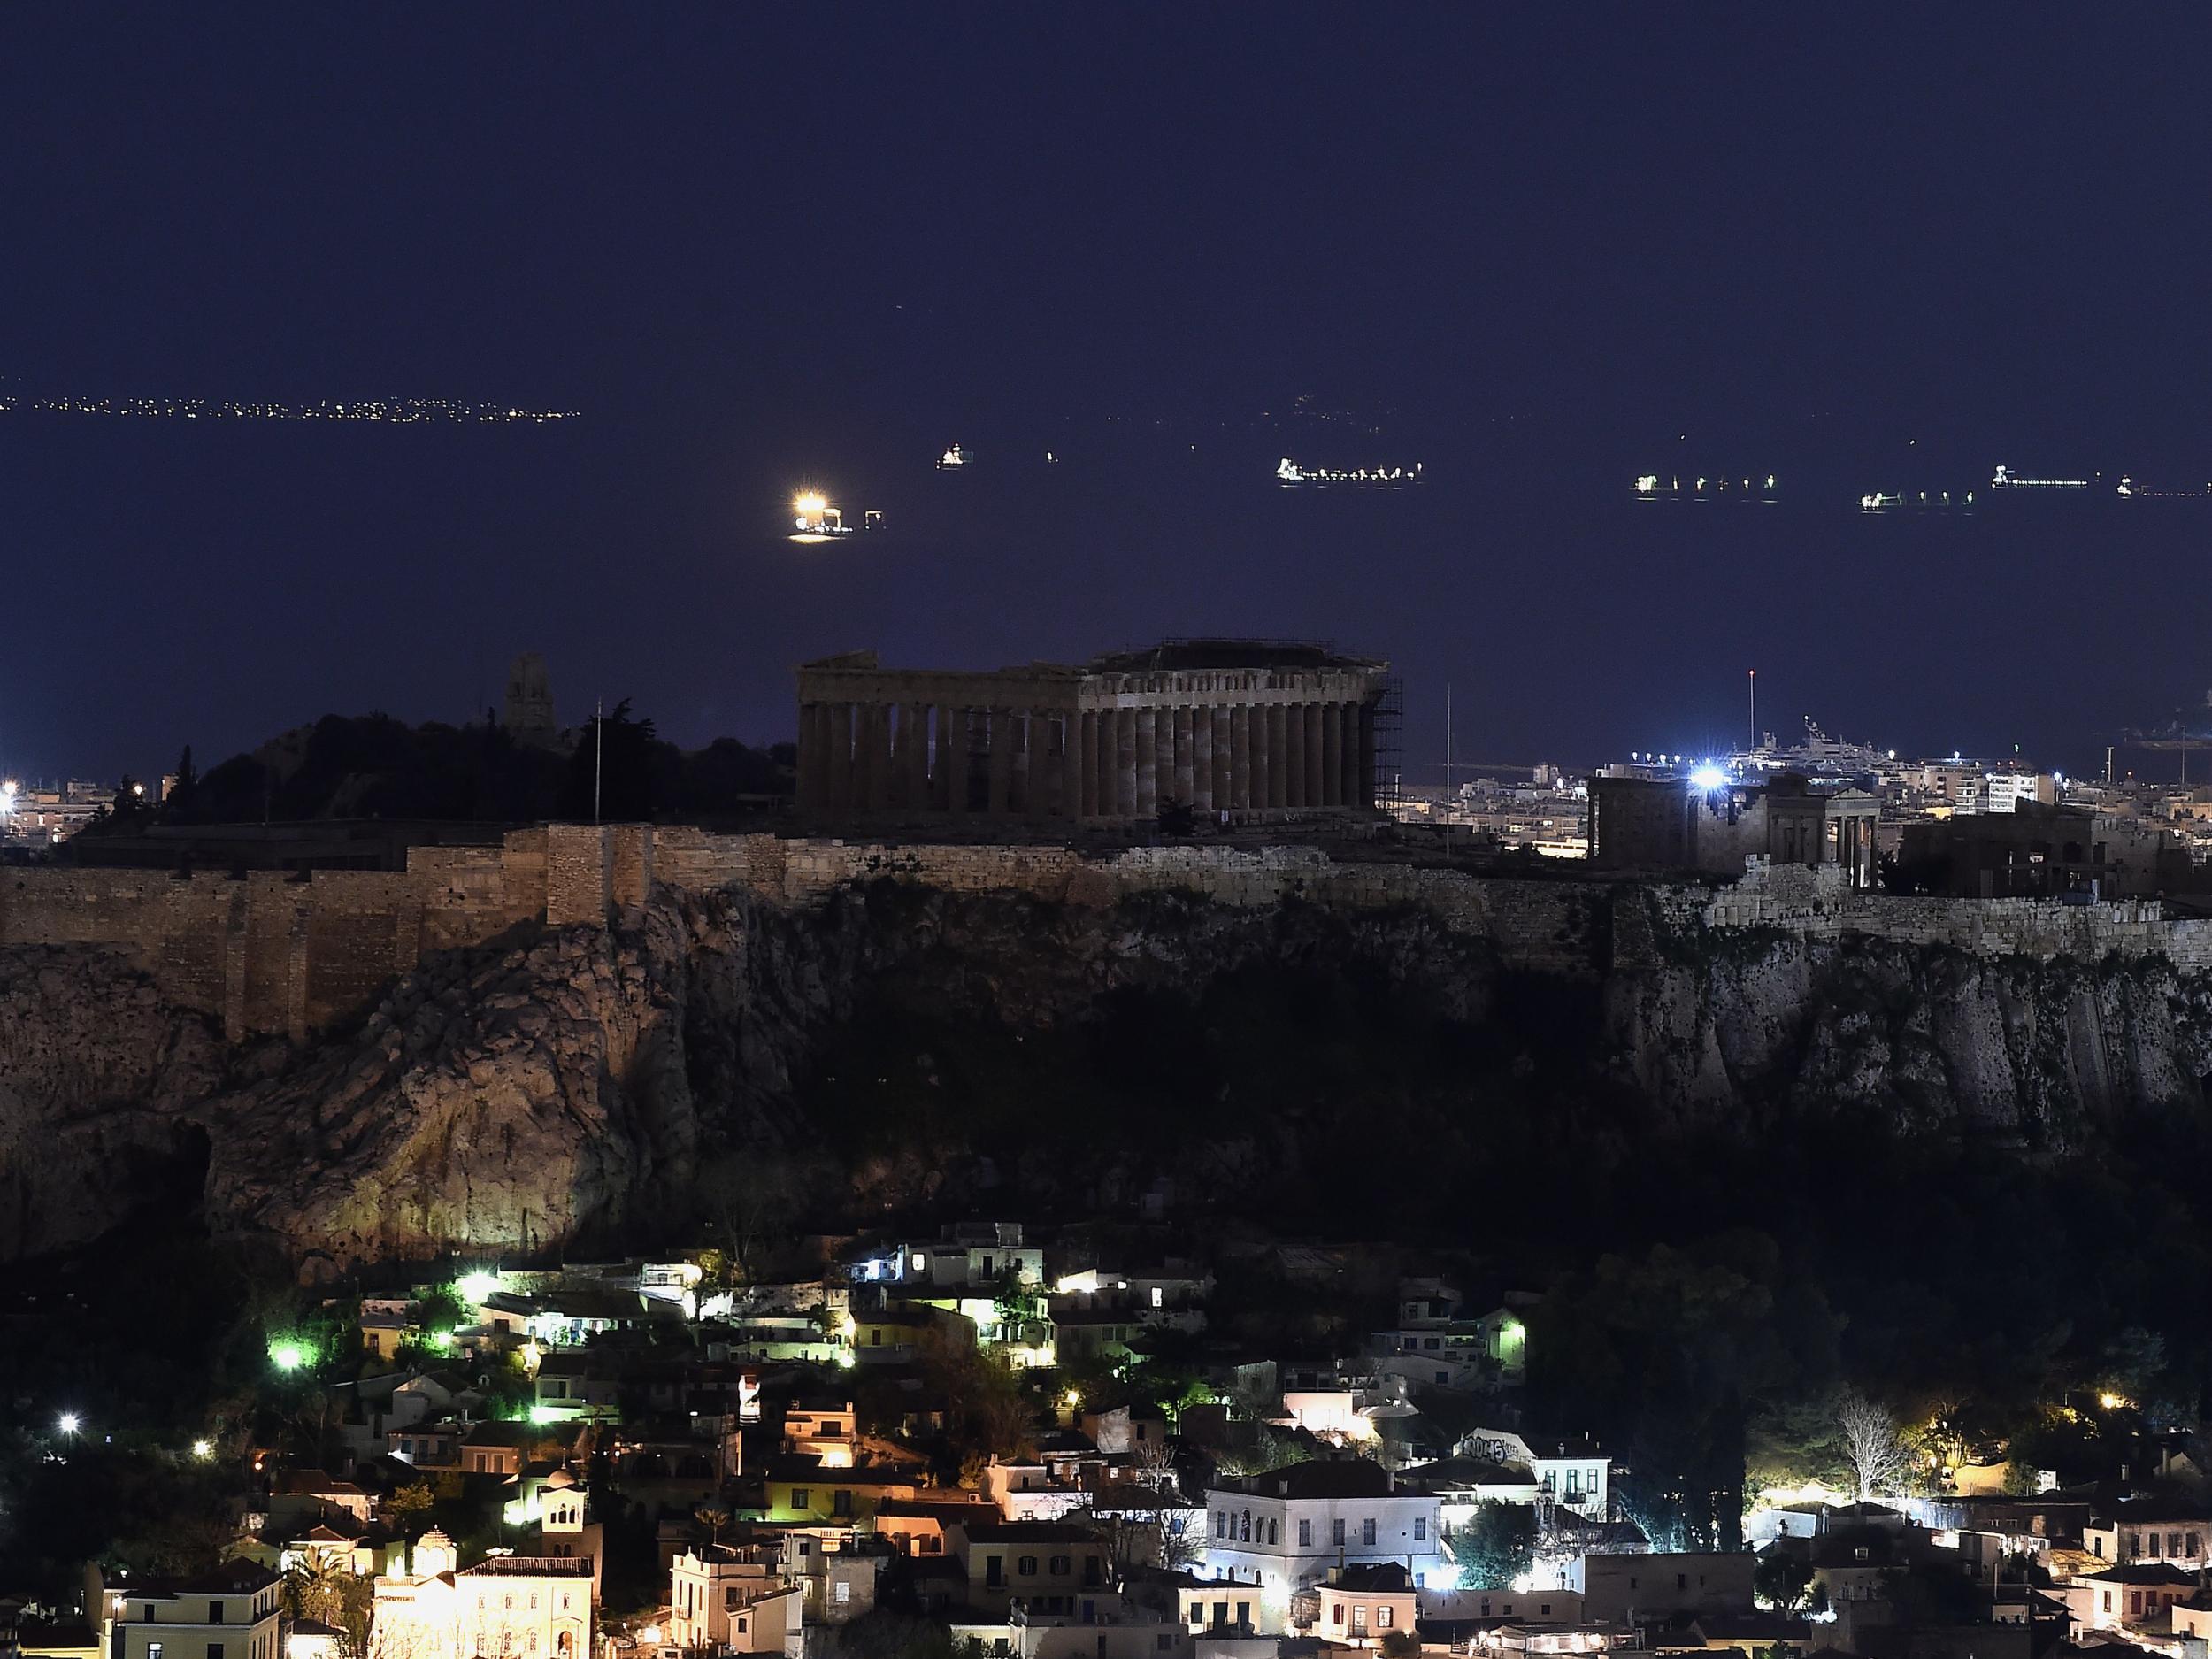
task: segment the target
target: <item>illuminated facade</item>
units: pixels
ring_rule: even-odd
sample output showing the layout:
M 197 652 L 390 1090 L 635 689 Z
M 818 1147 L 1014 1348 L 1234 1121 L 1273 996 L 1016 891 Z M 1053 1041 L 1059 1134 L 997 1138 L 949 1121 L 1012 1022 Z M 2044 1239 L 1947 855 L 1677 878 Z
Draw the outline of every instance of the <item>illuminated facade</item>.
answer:
M 1243 818 L 1371 810 L 1376 795 L 1377 715 L 1386 691 L 1387 664 L 1308 644 L 1196 640 L 1100 657 L 1081 667 L 1043 664 L 984 672 L 886 670 L 868 650 L 819 660 L 799 670 L 799 804 L 810 812 L 914 817 L 966 815 L 1069 821 L 1148 820 L 1171 805 Z
M 1840 864 L 1852 888 L 1871 888 L 1876 876 L 1878 800 L 1863 790 L 1816 791 L 1795 774 L 1781 773 L 1763 783 L 1692 778 L 1593 777 L 1589 781 L 1590 862 L 1598 869 L 1701 870 L 1718 874 L 1741 875 L 1747 857 L 1761 856 L 1776 864 Z
M 467 1570 L 457 1569 L 457 1555 L 450 1539 L 434 1528 L 415 1543 L 412 1573 L 381 1576 L 374 1583 L 374 1623 L 379 1649 L 414 1659 L 588 1659 L 594 1646 L 593 1559 L 584 1557 L 494 1557 Z

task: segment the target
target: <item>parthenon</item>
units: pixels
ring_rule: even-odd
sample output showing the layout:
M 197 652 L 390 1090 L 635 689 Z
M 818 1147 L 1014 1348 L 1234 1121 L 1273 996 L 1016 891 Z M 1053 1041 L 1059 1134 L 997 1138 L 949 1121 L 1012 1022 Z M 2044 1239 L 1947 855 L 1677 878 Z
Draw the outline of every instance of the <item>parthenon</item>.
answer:
M 987 672 L 884 669 L 872 650 L 809 662 L 799 669 L 799 803 L 818 813 L 983 816 L 1099 821 L 1151 819 L 1171 803 L 1209 816 L 1370 811 L 1376 797 L 1376 716 L 1388 680 L 1387 664 L 1309 644 L 1199 639 L 1101 657 L 1081 666 L 1039 663 Z

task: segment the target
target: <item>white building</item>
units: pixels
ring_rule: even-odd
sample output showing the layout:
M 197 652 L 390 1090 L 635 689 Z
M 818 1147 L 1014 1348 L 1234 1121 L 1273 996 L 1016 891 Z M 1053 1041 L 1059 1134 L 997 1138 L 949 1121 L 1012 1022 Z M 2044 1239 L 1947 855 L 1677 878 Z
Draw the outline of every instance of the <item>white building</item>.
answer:
M 675 1557 L 671 1569 L 669 1643 L 680 1649 L 752 1654 L 778 1652 L 797 1659 L 803 1642 L 804 1589 L 787 1578 L 783 1550 L 776 1548 L 749 1549 L 709 1545 L 687 1549 Z
M 380 1576 L 374 1582 L 374 1624 L 380 1650 L 419 1659 L 589 1659 L 594 1645 L 593 1560 L 584 1557 L 494 1557 L 467 1570 L 457 1569 L 457 1555 L 451 1539 L 434 1528 L 414 1544 L 412 1573 Z
M 1208 1490 L 1204 1577 L 1256 1584 L 1261 1590 L 1263 1629 L 1280 1632 L 1292 1593 L 1317 1586 L 1338 1565 L 1390 1560 L 1409 1564 L 1416 1576 L 1440 1570 L 1440 1501 L 1432 1494 L 1401 1487 L 1387 1471 L 1367 1460 L 1312 1461 L 1260 1475 L 1221 1482 Z

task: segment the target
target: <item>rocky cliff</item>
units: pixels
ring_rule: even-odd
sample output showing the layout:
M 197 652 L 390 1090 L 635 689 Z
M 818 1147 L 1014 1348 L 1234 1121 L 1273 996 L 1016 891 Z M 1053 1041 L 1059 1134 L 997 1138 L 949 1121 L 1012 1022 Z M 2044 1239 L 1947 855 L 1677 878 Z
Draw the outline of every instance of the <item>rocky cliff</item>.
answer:
M 2212 983 L 2161 958 L 2036 961 L 1863 939 L 1815 940 L 1760 929 L 1679 929 L 1628 952 L 1610 910 L 1636 898 L 1593 887 L 1585 926 L 1547 939 L 1555 964 L 1534 969 L 1428 910 L 1231 905 L 1167 892 L 1094 906 L 881 882 L 801 907 L 740 894 L 663 888 L 621 927 L 542 928 L 521 944 L 433 954 L 355 1025 L 301 1048 L 273 1041 L 226 1047 L 206 1018 L 169 1007 L 154 984 L 97 949 L 16 948 L 0 955 L 0 1252 L 16 1257 L 84 1240 L 147 1205 L 203 1200 L 211 1225 L 269 1235 L 303 1259 L 359 1259 L 649 1239 L 687 1222 L 699 1175 L 757 1164 L 860 1220 L 917 1204 L 1102 1205 L 1155 1191 L 1194 1208 L 1463 1204 L 1504 1167 L 1550 1157 L 1627 1170 L 1673 1141 L 1721 1135 L 1750 1144 L 1821 1116 L 1850 1111 L 1913 1136 L 1990 1134 L 2041 1155 L 2081 1153 L 2129 1113 L 2199 1113 L 2212 1059 Z

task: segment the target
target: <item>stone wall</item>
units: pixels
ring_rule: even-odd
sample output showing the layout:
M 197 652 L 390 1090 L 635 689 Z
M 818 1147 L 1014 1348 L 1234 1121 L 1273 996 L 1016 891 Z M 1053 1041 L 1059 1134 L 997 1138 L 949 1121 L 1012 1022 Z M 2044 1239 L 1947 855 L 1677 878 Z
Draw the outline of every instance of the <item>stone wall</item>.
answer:
M 691 890 L 736 888 L 780 904 L 808 906 L 844 887 L 887 878 L 966 893 L 1018 893 L 1043 901 L 1103 908 L 1133 894 L 1179 892 L 1242 908 L 1298 902 L 1344 911 L 1422 910 L 1456 932 L 1486 939 L 1513 965 L 1573 973 L 1633 967 L 1671 937 L 1755 927 L 1827 941 L 1856 934 L 1985 956 L 2168 957 L 2185 972 L 2212 969 L 2212 921 L 2167 918 L 2155 901 L 2076 905 L 2034 900 L 1901 899 L 1848 890 L 1837 867 L 1750 866 L 1729 887 L 1511 879 L 1380 862 L 1337 862 L 1317 848 L 1148 847 L 1100 856 L 1049 845 L 897 845 L 715 833 L 683 827 L 557 825 L 509 833 L 500 848 L 415 848 L 403 872 L 221 874 L 36 867 L 0 871 L 0 946 L 86 943 L 116 949 L 157 979 L 176 1002 L 219 1018 L 233 1040 L 276 1033 L 298 1040 L 358 1014 L 428 952 L 485 943 L 526 926 L 604 923 L 641 904 L 657 886 Z

